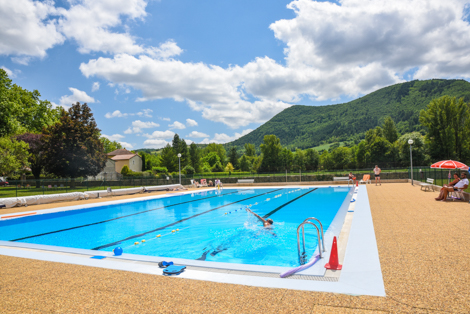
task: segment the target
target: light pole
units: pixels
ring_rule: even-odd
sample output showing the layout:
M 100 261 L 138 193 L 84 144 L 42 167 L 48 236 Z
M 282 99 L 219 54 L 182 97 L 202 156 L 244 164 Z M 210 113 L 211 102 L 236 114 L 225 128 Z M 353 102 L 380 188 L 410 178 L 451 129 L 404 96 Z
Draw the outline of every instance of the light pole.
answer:
M 181 170 L 180 159 L 182 155 L 179 153 L 177 156 L 179 160 L 179 183 L 181 186 Z
M 409 138 L 408 143 L 410 146 L 410 157 L 411 173 L 411 184 L 414 185 L 413 182 L 413 173 L 412 156 L 412 147 L 413 141 L 414 140 L 410 139 Z

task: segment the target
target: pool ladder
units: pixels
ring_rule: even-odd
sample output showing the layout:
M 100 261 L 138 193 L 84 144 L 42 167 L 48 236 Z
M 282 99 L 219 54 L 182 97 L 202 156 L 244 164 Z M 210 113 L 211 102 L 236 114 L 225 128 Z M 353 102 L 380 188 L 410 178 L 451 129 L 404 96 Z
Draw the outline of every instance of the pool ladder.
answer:
M 318 246 L 320 258 L 322 258 L 322 251 L 325 252 L 324 237 L 323 227 L 319 219 L 313 217 L 309 217 L 300 224 L 297 229 L 297 239 L 298 249 L 299 261 L 302 266 L 307 262 L 307 256 L 305 248 L 305 235 L 304 226 L 307 224 L 314 226 L 316 228 L 318 241 Z M 303 251 L 301 254 L 300 243 L 300 230 L 302 230 L 302 237 Z M 315 224 L 318 223 L 320 228 Z M 321 232 L 321 237 L 319 236 Z

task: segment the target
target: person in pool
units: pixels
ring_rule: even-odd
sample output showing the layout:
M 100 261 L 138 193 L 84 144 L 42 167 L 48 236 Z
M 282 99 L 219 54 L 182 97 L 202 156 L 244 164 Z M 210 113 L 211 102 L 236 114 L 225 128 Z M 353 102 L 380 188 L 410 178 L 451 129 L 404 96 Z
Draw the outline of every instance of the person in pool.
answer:
M 273 224 L 274 223 L 272 219 L 266 219 L 266 220 L 255 213 L 248 208 L 246 208 L 247 211 L 251 213 L 255 216 L 261 221 L 263 222 L 263 226 L 266 228 L 271 228 Z

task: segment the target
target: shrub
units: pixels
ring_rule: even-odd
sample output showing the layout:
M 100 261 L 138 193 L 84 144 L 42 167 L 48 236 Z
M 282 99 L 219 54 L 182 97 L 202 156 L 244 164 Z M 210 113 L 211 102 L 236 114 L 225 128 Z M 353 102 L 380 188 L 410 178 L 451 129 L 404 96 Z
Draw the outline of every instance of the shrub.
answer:
M 183 168 L 183 172 L 189 175 L 191 175 L 195 173 L 195 169 L 192 166 L 188 165 Z
M 165 167 L 152 167 L 152 171 L 156 174 L 164 173 L 168 173 L 168 169 Z
M 223 172 L 224 170 L 224 169 L 221 163 L 219 162 L 221 161 L 218 161 L 211 170 L 213 171 L 211 172 Z
M 129 172 L 131 172 L 128 166 L 126 165 L 125 164 L 121 170 L 121 173 L 122 175 L 127 176 Z

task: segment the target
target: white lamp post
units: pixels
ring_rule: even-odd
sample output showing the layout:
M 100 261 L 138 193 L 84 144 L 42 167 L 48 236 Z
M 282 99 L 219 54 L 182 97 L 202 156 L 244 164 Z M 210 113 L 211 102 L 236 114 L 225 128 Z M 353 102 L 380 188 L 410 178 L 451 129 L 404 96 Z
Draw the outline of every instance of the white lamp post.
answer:
M 179 160 L 179 183 L 181 186 L 181 170 L 180 159 L 182 155 L 179 153 L 177 156 Z
M 412 147 L 413 141 L 414 140 L 410 139 L 409 138 L 408 143 L 410 146 L 410 157 L 411 173 L 411 181 L 412 185 L 414 185 L 413 182 L 413 174 L 412 157 Z

